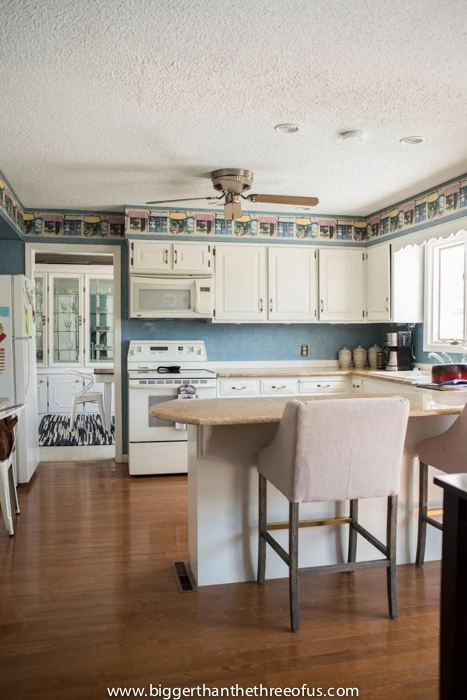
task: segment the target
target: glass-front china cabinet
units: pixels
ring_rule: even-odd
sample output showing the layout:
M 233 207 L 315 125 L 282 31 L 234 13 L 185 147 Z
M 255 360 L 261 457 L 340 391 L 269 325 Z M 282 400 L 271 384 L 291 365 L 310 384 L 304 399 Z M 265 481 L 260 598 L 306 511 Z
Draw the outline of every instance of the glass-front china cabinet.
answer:
M 67 372 L 69 368 L 92 374 L 94 369 L 100 366 L 112 368 L 114 359 L 114 294 L 113 267 L 107 266 L 48 265 L 37 264 L 35 274 L 36 334 L 36 354 L 38 369 L 39 413 L 65 413 L 71 410 L 71 398 L 76 391 L 82 388 L 83 379 Z M 103 391 L 104 386 L 96 380 L 95 391 Z M 89 404 L 89 410 L 94 410 L 93 404 Z

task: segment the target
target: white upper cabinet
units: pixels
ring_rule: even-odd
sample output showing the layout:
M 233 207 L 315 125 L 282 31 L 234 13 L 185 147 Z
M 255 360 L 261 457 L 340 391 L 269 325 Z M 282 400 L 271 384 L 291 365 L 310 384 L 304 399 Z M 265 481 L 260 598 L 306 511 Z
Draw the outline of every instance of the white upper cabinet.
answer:
M 424 246 L 411 245 L 393 252 L 392 261 L 392 321 L 399 323 L 416 323 L 423 322 L 424 278 Z
M 216 245 L 215 260 L 215 320 L 246 322 L 260 322 L 265 320 L 267 312 L 266 281 L 266 250 L 264 246 L 234 244 L 230 245 Z
M 139 273 L 148 272 L 162 272 L 172 269 L 172 244 L 164 242 L 160 243 L 152 241 L 132 241 L 130 245 L 130 271 Z
M 269 276 L 268 285 L 269 292 L 268 299 L 268 320 L 273 321 L 286 321 L 309 322 L 317 320 L 317 252 L 315 248 L 300 246 L 276 246 L 268 248 L 268 272 Z
M 176 243 L 149 241 L 130 241 L 130 273 L 147 274 L 175 271 L 200 272 L 211 272 L 211 244 L 195 243 Z
M 390 300 L 391 295 L 390 288 L 390 244 L 385 244 L 372 247 L 365 253 L 366 263 L 366 298 L 367 298 L 365 318 L 369 321 L 391 321 Z
M 322 248 L 319 252 L 319 297 L 320 307 L 319 318 L 323 321 L 364 321 L 365 300 L 364 295 L 364 284 L 363 253 L 362 249 Z
M 202 271 L 211 272 L 211 245 L 193 243 L 189 244 L 178 243 L 173 245 L 173 266 L 174 270 L 189 271 Z

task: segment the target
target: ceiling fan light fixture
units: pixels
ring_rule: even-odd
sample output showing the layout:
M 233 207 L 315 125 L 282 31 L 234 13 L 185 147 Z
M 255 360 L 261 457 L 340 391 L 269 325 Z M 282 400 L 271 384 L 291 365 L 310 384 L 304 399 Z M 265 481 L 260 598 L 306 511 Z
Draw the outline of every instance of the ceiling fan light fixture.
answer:
M 425 137 L 421 136 L 408 136 L 410 137 L 405 137 L 401 139 L 400 138 L 400 143 L 406 145 L 417 145 L 424 142 L 426 140 Z
M 300 127 L 296 124 L 290 123 L 282 123 L 284 124 L 279 124 L 275 126 L 274 125 L 274 130 L 280 133 L 294 133 L 298 132 Z

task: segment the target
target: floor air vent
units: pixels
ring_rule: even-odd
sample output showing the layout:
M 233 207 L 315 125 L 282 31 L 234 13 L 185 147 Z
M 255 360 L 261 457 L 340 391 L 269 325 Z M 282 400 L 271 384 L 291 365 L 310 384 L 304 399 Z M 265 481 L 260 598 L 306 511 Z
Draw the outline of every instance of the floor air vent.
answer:
M 178 562 L 171 562 L 171 566 L 177 587 L 180 593 L 196 591 L 196 585 L 190 568 L 187 562 L 180 561 Z

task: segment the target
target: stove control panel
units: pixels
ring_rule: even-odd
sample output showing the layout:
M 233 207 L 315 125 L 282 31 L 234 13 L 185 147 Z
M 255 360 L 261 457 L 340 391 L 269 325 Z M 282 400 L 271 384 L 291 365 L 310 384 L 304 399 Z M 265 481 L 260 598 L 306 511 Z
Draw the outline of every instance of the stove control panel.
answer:
M 206 363 L 207 359 L 204 341 L 167 341 L 152 340 L 148 341 L 130 341 L 130 345 L 128 355 L 128 361 L 131 363 L 145 361 L 153 363 L 157 363 L 178 362 L 176 363 L 199 362 Z

